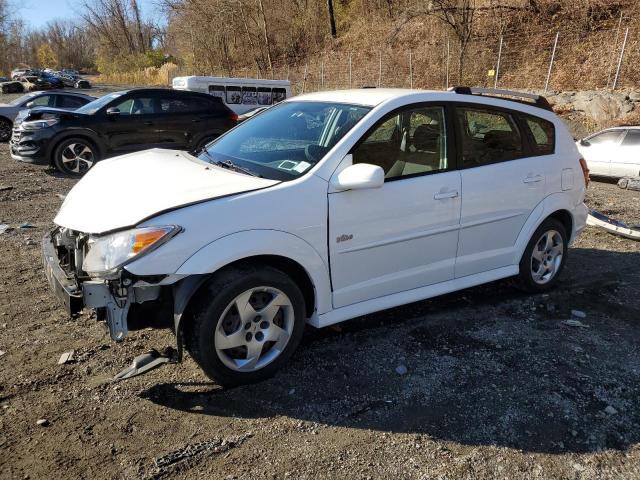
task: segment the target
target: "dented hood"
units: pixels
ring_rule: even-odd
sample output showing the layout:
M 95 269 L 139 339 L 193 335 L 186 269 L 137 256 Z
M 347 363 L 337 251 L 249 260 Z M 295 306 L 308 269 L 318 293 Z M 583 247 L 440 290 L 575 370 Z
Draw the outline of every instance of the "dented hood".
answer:
M 278 181 L 259 178 L 218 167 L 198 159 L 186 153 L 173 150 L 152 149 L 99 162 L 71 189 L 54 221 L 57 225 L 81 232 L 97 234 L 136 225 L 146 219 L 162 212 L 202 201 L 263 188 L 279 183 Z

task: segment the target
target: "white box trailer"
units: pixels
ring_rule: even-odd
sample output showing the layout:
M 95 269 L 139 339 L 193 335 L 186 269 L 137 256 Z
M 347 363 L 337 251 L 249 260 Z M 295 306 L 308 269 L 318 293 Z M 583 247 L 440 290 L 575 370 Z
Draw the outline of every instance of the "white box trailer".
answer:
M 186 90 L 207 93 L 221 98 L 226 105 L 239 115 L 259 107 L 268 106 L 283 100 L 291 96 L 291 83 L 287 80 L 274 80 L 202 76 L 186 76 L 184 77 L 174 77 L 171 88 L 178 90 Z

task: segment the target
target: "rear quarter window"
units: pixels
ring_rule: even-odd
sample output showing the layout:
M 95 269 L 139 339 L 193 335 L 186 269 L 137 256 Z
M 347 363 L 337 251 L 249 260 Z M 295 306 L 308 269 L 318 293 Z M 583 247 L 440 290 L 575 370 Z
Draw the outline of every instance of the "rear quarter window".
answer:
M 553 154 L 555 150 L 555 128 L 552 122 L 536 117 L 528 115 L 524 115 L 525 122 L 531 135 L 533 152 L 537 155 L 544 155 Z

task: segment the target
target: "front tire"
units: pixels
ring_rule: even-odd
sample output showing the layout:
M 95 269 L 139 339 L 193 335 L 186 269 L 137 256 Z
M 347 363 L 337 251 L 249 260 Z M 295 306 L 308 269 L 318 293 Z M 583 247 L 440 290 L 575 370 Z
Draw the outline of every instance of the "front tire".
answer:
M 55 167 L 64 174 L 77 177 L 81 176 L 85 173 L 99 160 L 98 151 L 93 143 L 83 138 L 69 138 L 60 143 L 55 149 L 53 159 Z
M 300 343 L 305 325 L 305 307 L 304 298 L 299 288 L 285 273 L 270 266 L 241 265 L 227 269 L 211 278 L 200 290 L 195 299 L 185 326 L 185 337 L 187 350 L 209 378 L 224 386 L 228 387 L 257 382 L 269 378 L 286 363 Z
M 517 282 L 519 287 L 530 293 L 538 293 L 546 291 L 554 287 L 566 262 L 568 251 L 568 239 L 566 231 L 562 223 L 553 218 L 547 218 L 536 230 L 530 240 L 520 262 Z

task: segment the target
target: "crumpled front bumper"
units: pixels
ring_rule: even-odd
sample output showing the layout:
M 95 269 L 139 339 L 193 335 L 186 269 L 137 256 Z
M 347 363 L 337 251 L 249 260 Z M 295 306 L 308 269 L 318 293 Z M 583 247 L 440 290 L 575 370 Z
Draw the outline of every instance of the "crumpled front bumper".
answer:
M 102 313 L 106 320 L 110 333 L 111 338 L 116 341 L 121 341 L 128 334 L 127 315 L 134 294 L 133 289 L 121 289 L 121 295 L 114 295 L 108 282 L 103 280 L 87 280 L 79 283 L 76 276 L 65 271 L 60 264 L 56 249 L 54 231 L 45 235 L 42 241 L 42 250 L 45 272 L 49 284 L 55 296 L 64 304 L 69 315 L 77 314 L 85 308 L 93 308 Z
M 62 268 L 59 263 L 51 233 L 49 233 L 42 239 L 42 250 L 45 273 L 49 284 L 55 296 L 64 304 L 69 315 L 74 315 L 82 310 L 84 305 L 82 291 L 77 282 L 74 276 L 68 275 Z

